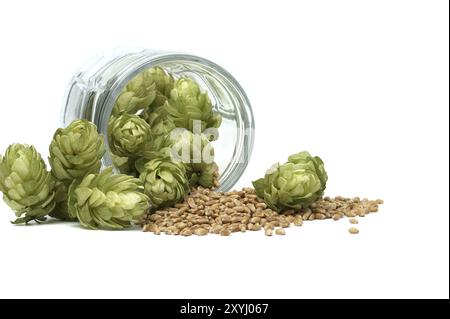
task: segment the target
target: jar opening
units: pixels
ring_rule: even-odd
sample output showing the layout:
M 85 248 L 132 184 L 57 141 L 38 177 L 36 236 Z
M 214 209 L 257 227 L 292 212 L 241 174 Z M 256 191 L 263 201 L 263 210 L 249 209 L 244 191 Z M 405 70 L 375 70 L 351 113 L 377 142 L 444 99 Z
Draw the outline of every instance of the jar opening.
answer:
M 107 136 L 109 120 L 115 103 L 123 88 L 137 75 L 147 69 L 154 67 L 161 67 L 176 78 L 185 77 L 192 79 L 199 84 L 202 90 L 207 92 L 212 102 L 214 111 L 220 113 L 223 119 L 222 124 L 219 129 L 219 138 L 212 143 L 215 150 L 215 160 L 219 167 L 220 176 L 219 181 L 220 185 L 219 190 L 226 191 L 232 188 L 244 171 L 251 155 L 254 139 L 254 119 L 249 100 L 239 83 L 224 69 L 211 61 L 198 57 L 184 54 L 158 53 L 149 54 L 146 50 L 137 54 L 129 54 L 118 59 L 88 79 L 89 83 L 83 83 L 84 85 L 93 86 L 93 90 L 84 94 L 82 98 L 78 98 L 80 106 L 76 113 L 72 106 L 71 115 L 67 117 L 67 102 L 65 120 L 74 116 L 91 119 L 98 127 L 99 131 L 105 135 L 106 147 L 107 151 L 103 161 L 103 166 L 111 166 L 113 162 Z M 70 90 L 68 97 L 68 103 L 70 100 L 70 93 L 74 90 Z M 73 89 L 80 88 L 76 85 Z

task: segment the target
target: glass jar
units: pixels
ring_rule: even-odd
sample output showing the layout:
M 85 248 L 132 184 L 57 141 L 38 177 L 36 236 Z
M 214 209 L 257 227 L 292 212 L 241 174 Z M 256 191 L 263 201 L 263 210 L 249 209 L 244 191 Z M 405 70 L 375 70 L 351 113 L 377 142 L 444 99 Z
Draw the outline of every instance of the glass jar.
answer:
M 254 119 L 250 103 L 244 91 L 237 81 L 225 70 L 216 64 L 203 58 L 182 53 L 140 49 L 115 49 L 93 59 L 78 71 L 72 78 L 63 107 L 62 122 L 63 127 L 69 125 L 73 120 L 81 118 L 89 120 L 96 124 L 99 130 L 105 137 L 106 153 L 102 161 L 103 166 L 113 166 L 107 138 L 108 123 L 114 103 L 125 85 L 140 72 L 148 68 L 158 66 L 163 68 L 175 77 L 188 77 L 196 81 L 210 96 L 214 110 L 222 115 L 223 120 L 219 130 L 219 139 L 213 142 L 215 153 L 215 160 L 219 167 L 220 175 L 219 181 L 220 185 L 219 190 L 224 191 L 230 190 L 242 175 L 250 158 L 254 142 Z

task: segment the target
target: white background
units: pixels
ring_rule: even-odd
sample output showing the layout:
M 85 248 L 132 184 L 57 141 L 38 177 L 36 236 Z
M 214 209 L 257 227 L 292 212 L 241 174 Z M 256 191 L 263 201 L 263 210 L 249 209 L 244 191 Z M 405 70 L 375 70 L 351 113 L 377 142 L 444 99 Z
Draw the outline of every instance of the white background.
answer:
M 341 298 L 449 297 L 449 197 L 448 192 L 449 22 L 448 1 L 223 1 L 9 1 L 0 3 L 0 115 L 0 153 L 12 142 L 33 143 L 46 158 L 48 144 L 59 122 L 60 109 L 68 81 L 76 69 L 93 55 L 115 46 L 132 46 L 185 51 L 211 59 L 231 72 L 246 89 L 255 111 L 257 138 L 250 166 L 236 187 L 248 186 L 252 180 L 260 177 L 273 162 L 284 161 L 289 154 L 305 149 L 322 157 L 329 174 L 328 194 L 385 199 L 380 212 L 360 220 L 360 235 L 348 235 L 348 220 L 306 223 L 302 228 L 288 229 L 287 236 L 269 238 L 260 233 L 185 238 L 153 235 L 136 230 L 119 232 L 87 231 L 74 225 L 51 222 L 45 225 L 13 226 L 8 222 L 14 217 L 5 204 L 0 203 L 0 297 L 98 297 L 193 298 L 202 297 Z

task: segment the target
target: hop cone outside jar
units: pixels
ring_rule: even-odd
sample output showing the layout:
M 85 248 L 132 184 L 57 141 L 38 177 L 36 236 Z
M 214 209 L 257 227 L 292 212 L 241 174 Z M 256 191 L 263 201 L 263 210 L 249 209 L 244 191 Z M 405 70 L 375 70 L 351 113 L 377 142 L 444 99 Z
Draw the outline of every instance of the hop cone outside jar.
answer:
M 171 91 L 169 100 L 166 102 L 165 107 L 170 118 L 177 127 L 187 129 L 194 133 L 204 133 L 208 128 L 216 129 L 220 127 L 223 118 L 217 113 L 213 111 L 211 101 L 207 93 L 202 93 L 198 84 L 192 80 L 187 78 L 181 78 L 175 82 L 175 88 Z M 213 138 L 217 139 L 217 132 Z M 198 130 L 196 125 L 199 125 Z
M 321 188 L 317 194 L 320 198 L 323 194 L 326 188 L 326 184 L 328 180 L 328 176 L 325 170 L 324 164 L 321 158 L 317 156 L 312 157 L 309 152 L 303 151 L 292 155 L 288 157 L 288 162 L 296 164 L 302 164 L 311 163 L 314 165 L 315 171 L 321 183 Z
M 65 220 L 72 220 L 67 207 L 67 196 L 68 188 L 74 180 L 79 180 L 90 174 L 99 172 L 101 167 L 101 160 L 104 154 L 104 140 L 103 136 L 97 132 L 97 127 L 92 123 L 86 120 L 74 120 L 68 127 L 58 129 L 55 133 L 49 148 L 50 154 L 49 160 L 52 174 L 57 179 L 56 196 L 57 207 L 50 216 Z
M 149 198 L 153 209 L 171 206 L 181 201 L 188 192 L 189 190 L 189 186 L 184 165 L 182 163 L 173 161 L 168 157 L 161 156 L 146 163 L 140 176 L 141 180 L 144 184 L 145 193 Z
M 269 207 L 280 212 L 285 209 L 299 209 L 307 207 L 313 202 L 321 197 L 326 186 L 327 177 L 322 160 L 318 157 L 312 157 L 308 152 L 302 152 L 291 156 L 286 164 L 275 164 L 266 172 L 265 177 L 253 182 L 256 193 L 259 197 L 263 198 Z
M 142 191 L 142 184 L 140 180 L 131 176 L 122 174 L 114 175 L 111 167 L 98 174 L 89 174 L 79 183 L 75 182 L 70 186 L 69 193 L 69 211 L 72 216 L 77 217 L 82 226 L 91 229 L 105 229 L 120 230 L 126 228 L 131 227 L 133 223 L 138 221 L 148 208 L 148 197 Z
M 45 163 L 40 155 L 33 146 L 29 146 L 20 144 L 12 144 L 6 151 L 4 157 L 0 155 L 0 190 L 3 194 L 3 199 L 14 211 L 17 217 L 13 224 L 27 223 L 33 220 L 38 221 L 44 221 L 46 216 L 55 208 L 55 182 L 52 176 L 47 170 Z

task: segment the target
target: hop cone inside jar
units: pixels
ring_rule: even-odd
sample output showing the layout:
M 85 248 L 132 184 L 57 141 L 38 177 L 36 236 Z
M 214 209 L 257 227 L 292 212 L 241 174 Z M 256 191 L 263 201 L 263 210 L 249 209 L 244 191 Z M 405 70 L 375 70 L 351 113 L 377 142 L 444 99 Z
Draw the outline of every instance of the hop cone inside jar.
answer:
M 122 157 L 136 157 L 143 153 L 148 145 L 150 145 L 151 137 L 151 129 L 148 123 L 143 119 L 136 115 L 125 114 L 115 118 L 111 118 L 108 129 L 108 138 L 111 151 L 116 155 Z
M 81 224 L 85 227 L 91 229 L 109 229 L 118 230 L 131 227 L 134 222 L 138 221 L 148 208 L 148 198 L 142 191 L 142 184 L 140 180 L 127 175 L 121 174 L 113 175 L 112 168 L 108 168 L 99 174 L 91 174 L 87 176 L 79 183 L 73 183 L 70 188 L 69 193 L 69 211 L 72 216 L 77 217 Z
M 169 117 L 164 107 L 158 107 L 152 111 L 144 114 L 144 118 L 150 126 L 151 130 L 151 135 L 152 143 L 150 151 L 158 151 L 162 148 L 167 137 L 174 128 L 176 127 L 172 120 Z
M 166 72 L 161 67 L 155 67 L 148 70 L 148 72 L 154 80 L 156 87 L 156 95 L 154 100 L 151 104 L 149 110 L 153 109 L 164 105 L 167 100 L 170 96 L 170 93 L 174 87 L 174 83 L 175 81 L 173 77 Z
M 33 146 L 29 146 L 20 144 L 14 144 L 8 147 L 4 156 L 0 156 L 0 190 L 3 194 L 3 199 L 14 211 L 18 218 L 12 223 L 16 224 L 27 223 L 33 220 L 38 221 L 44 221 L 46 216 L 55 208 L 55 182 L 51 174 L 47 171 L 45 163 L 40 155 Z
M 199 185 L 204 187 L 211 188 L 217 186 L 218 171 L 218 167 L 214 161 L 214 149 L 211 142 L 202 134 L 194 134 L 186 130 L 177 130 L 172 133 L 166 141 L 166 148 L 170 148 L 171 156 L 172 158 L 182 162 L 185 164 L 187 175 L 191 186 L 195 186 Z
M 203 93 L 200 89 L 199 85 L 193 80 L 186 78 L 181 78 L 175 82 L 175 88 L 171 91 L 169 99 L 165 105 L 166 110 L 176 127 L 187 129 L 195 133 L 201 133 L 210 128 L 216 129 L 220 127 L 222 120 L 221 115 L 213 111 L 211 101 L 207 93 Z M 195 125 L 199 125 L 198 129 Z
M 135 114 L 139 111 L 141 111 L 150 106 L 155 100 L 157 93 L 157 85 L 153 69 L 147 69 L 140 73 L 131 80 L 127 84 L 123 89 L 116 101 L 112 113 L 115 117 L 124 114 Z
M 300 152 L 289 157 L 288 163 L 282 164 L 275 164 L 266 172 L 265 177 L 255 181 L 253 183 L 257 195 L 265 200 L 269 207 L 278 211 L 286 209 L 300 209 L 308 206 L 322 196 L 325 189 L 328 178 L 322 160 L 318 157 L 313 157 L 307 152 Z
M 188 192 L 189 190 L 189 186 L 185 168 L 183 163 L 172 161 L 169 157 L 161 156 L 152 160 L 151 160 L 144 165 L 140 178 L 144 185 L 145 194 L 149 197 L 150 203 L 154 209 L 171 206 L 181 201 Z

